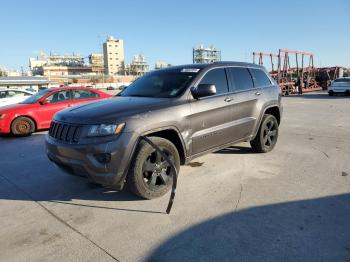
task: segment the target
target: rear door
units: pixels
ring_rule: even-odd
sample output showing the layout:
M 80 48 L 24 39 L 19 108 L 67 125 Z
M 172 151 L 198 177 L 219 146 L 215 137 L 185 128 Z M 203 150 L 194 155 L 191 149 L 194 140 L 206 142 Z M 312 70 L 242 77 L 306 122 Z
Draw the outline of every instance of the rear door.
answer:
M 218 146 L 228 143 L 231 139 L 230 126 L 230 122 L 232 118 L 232 110 L 230 101 L 228 95 L 228 82 L 225 69 L 223 68 L 214 68 L 207 72 L 203 77 L 198 84 L 214 84 L 216 87 L 217 94 L 213 96 L 204 97 L 197 100 L 191 100 L 191 112 L 190 121 L 192 136 L 192 155 L 197 154 Z
M 252 134 L 256 122 L 259 116 L 257 105 L 259 98 L 262 93 L 261 88 L 255 86 L 254 84 L 252 75 L 249 69 L 244 67 L 228 67 L 227 69 L 231 84 L 230 87 L 233 109 L 232 118 L 233 124 L 233 140 L 235 141 L 240 140 L 246 138 Z
M 68 107 L 71 106 L 71 91 L 69 90 L 62 90 L 52 93 L 51 93 L 44 99 L 46 99 L 48 103 L 43 105 L 39 104 L 37 110 L 36 114 L 38 117 L 39 121 L 38 125 L 42 128 L 47 128 L 49 127 L 53 117 L 55 113 Z

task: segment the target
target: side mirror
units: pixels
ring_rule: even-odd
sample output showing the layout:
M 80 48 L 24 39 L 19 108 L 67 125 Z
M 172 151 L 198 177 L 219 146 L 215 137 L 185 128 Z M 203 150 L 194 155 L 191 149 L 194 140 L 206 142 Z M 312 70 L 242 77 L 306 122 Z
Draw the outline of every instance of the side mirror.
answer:
M 194 98 L 197 99 L 203 97 L 211 96 L 216 94 L 216 89 L 215 85 L 211 84 L 201 84 L 191 90 L 191 92 Z
M 38 104 L 43 105 L 48 104 L 51 102 L 49 100 L 45 99 L 42 100 L 38 102 L 40 103 Z

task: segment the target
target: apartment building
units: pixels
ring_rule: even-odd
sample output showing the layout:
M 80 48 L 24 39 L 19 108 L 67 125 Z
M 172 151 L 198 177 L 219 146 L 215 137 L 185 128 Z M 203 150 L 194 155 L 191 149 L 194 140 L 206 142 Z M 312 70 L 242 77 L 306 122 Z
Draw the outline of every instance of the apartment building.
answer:
M 124 74 L 124 49 L 123 40 L 119 39 L 115 39 L 114 37 L 110 36 L 109 36 L 106 41 L 103 45 L 103 46 L 104 68 L 107 75 L 112 75 L 110 76 Z

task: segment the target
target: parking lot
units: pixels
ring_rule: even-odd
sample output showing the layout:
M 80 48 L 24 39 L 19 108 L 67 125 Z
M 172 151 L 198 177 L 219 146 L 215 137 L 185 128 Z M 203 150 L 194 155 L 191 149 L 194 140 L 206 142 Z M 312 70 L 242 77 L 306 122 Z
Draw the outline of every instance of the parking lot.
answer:
M 164 213 L 169 196 L 147 201 L 138 199 L 126 191 L 118 192 L 93 185 L 83 178 L 68 176 L 49 162 L 45 154 L 44 136 L 46 132 L 36 133 L 30 137 L 18 138 L 7 136 L 0 138 L 0 261 L 180 261 L 335 261 L 350 261 L 350 97 L 330 97 L 323 92 L 283 98 L 284 110 L 278 145 L 269 154 L 253 154 L 247 142 L 198 158 L 188 165 L 181 168 L 175 202 L 170 216 Z

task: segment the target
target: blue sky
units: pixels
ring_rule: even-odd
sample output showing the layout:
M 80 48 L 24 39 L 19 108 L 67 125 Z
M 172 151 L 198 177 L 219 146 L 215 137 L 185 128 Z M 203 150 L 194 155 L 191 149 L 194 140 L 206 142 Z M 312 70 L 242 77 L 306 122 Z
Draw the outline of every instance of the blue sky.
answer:
M 325 66 L 340 65 L 350 67 L 350 0 L 316 1 L 285 1 L 259 0 L 243 1 L 224 0 L 208 1 L 186 1 L 182 0 L 166 1 L 155 0 L 111 1 L 104 0 L 94 1 L 69 1 L 65 0 L 55 1 L 13 1 L 1 2 L 0 66 L 18 69 L 22 66 L 27 69 L 29 57 L 35 57 L 40 50 L 48 52 L 63 53 L 75 52 L 85 56 L 101 50 L 101 42 L 109 35 L 124 39 L 126 63 L 130 62 L 134 54 L 143 53 L 152 67 L 157 60 L 162 60 L 172 64 L 192 63 L 192 47 L 201 44 L 208 45 L 212 44 L 221 49 L 223 60 L 252 61 L 251 52 L 260 51 L 277 53 L 279 48 L 309 51 L 315 53 L 315 66 Z

